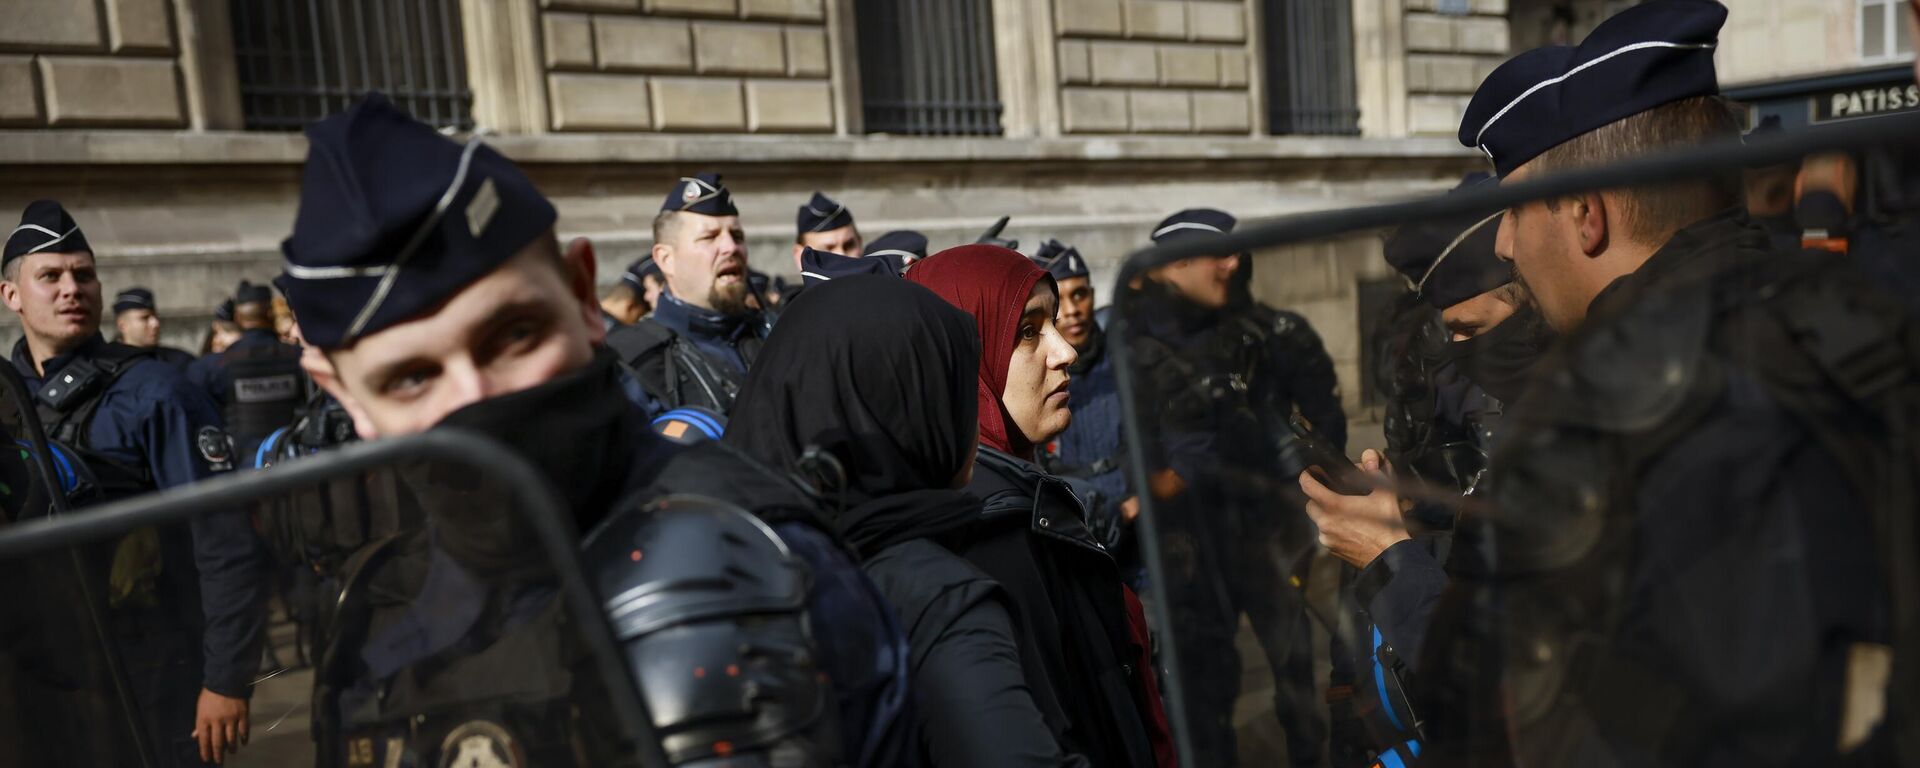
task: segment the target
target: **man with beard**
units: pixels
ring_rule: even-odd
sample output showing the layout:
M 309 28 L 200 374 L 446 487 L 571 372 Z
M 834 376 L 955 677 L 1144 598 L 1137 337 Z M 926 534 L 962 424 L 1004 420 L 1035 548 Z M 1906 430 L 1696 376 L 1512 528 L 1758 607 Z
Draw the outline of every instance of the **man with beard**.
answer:
M 119 343 L 134 347 L 152 350 L 153 357 L 183 370 L 196 359 L 190 352 L 161 345 L 161 320 L 157 314 L 157 305 L 153 292 L 143 287 L 133 287 L 116 294 L 112 308 Z
M 49 438 L 78 453 L 97 493 L 76 502 L 99 502 L 193 483 L 233 468 L 232 448 L 216 404 L 174 367 L 152 358 L 147 350 L 103 341 L 99 331 L 102 296 L 94 254 L 79 226 L 57 201 L 41 200 L 29 204 L 0 256 L 0 297 L 21 318 L 23 337 L 13 348 L 12 362 L 28 386 Z M 122 537 L 101 554 L 100 581 L 111 585 L 106 605 L 115 644 L 145 724 L 148 742 L 163 767 L 218 762 L 247 739 L 249 698 L 265 632 L 264 550 L 239 510 L 212 510 L 183 525 L 143 529 Z M 27 755 L 59 745 L 20 745 Z
M 1426 643 L 1420 688 L 1448 703 L 1422 709 L 1433 758 L 1483 763 L 1511 757 L 1523 765 L 1913 765 L 1916 680 L 1913 433 L 1920 400 L 1916 334 L 1905 312 L 1841 263 L 1780 252 L 1743 212 L 1736 170 L 1662 183 L 1571 194 L 1515 205 L 1504 214 L 1496 248 L 1522 274 L 1543 316 L 1562 336 L 1510 416 L 1489 483 L 1490 509 L 1456 535 L 1453 576 Z M 1489 156 L 1505 185 L 1662 151 L 1738 140 L 1737 121 L 1719 97 L 1713 55 L 1727 8 L 1702 0 L 1655 0 L 1623 9 L 1577 45 L 1525 52 L 1492 71 L 1466 109 L 1459 139 Z M 1317 518 L 1346 517 L 1348 535 L 1322 538 L 1348 561 L 1368 562 L 1405 534 L 1392 491 L 1342 497 L 1303 475 Z
M 653 223 L 654 243 L 651 256 L 666 280 L 652 314 L 633 325 L 613 330 L 606 342 L 635 373 L 653 415 L 684 406 L 699 406 L 721 414 L 727 413 L 771 323 L 747 302 L 750 291 L 746 241 L 737 210 L 718 174 L 704 173 L 681 179 L 667 196 Z
M 1385 258 L 1412 285 L 1411 302 L 1395 317 L 1405 327 L 1396 333 L 1385 426 L 1389 454 L 1404 477 L 1418 478 L 1438 491 L 1472 495 L 1485 472 L 1506 404 L 1517 401 L 1530 371 L 1551 344 L 1551 333 L 1528 303 L 1508 264 L 1495 253 L 1500 212 L 1411 223 L 1394 232 L 1385 243 Z M 1434 604 L 1443 589 L 1456 512 L 1444 503 L 1421 503 L 1407 513 L 1415 522 L 1409 538 L 1390 546 L 1368 563 L 1351 563 L 1352 606 L 1360 632 L 1350 666 L 1336 663 L 1336 675 L 1351 685 L 1366 734 L 1363 742 L 1369 755 L 1391 753 L 1410 764 L 1419 750 L 1403 684 L 1414 676 Z M 1313 517 L 1323 536 L 1339 537 L 1347 519 Z M 1496 183 L 1487 174 L 1470 174 L 1453 192 L 1468 191 Z M 1310 515 L 1324 510 L 1309 504 Z
M 581 237 L 562 249 L 553 231 L 558 212 L 515 165 L 476 138 L 458 145 L 375 94 L 309 128 L 300 204 L 279 284 L 313 353 L 301 361 L 368 441 L 443 427 L 477 431 L 517 453 L 552 483 L 586 540 L 583 562 L 636 665 L 636 684 L 675 763 L 754 761 L 778 752 L 782 765 L 896 765 L 915 743 L 904 707 L 905 644 L 883 600 L 816 517 L 813 502 L 796 485 L 714 441 L 682 449 L 657 436 L 628 394 L 626 375 L 602 341 L 591 244 Z M 482 717 L 508 738 L 484 737 L 530 765 L 605 765 L 614 756 L 601 749 L 625 729 L 609 721 L 600 676 L 581 673 L 584 651 L 566 639 L 585 620 L 563 611 L 525 521 L 458 495 L 481 481 L 465 476 L 443 482 L 405 466 L 392 469 L 427 515 L 426 526 L 368 545 L 362 590 L 340 596 L 338 615 L 361 617 L 345 669 L 321 671 L 338 697 L 316 701 L 316 742 L 324 755 L 353 754 L 352 763 L 452 765 L 461 722 Z M 681 495 L 704 496 L 738 508 L 693 509 L 650 501 Z M 712 249 L 667 255 L 711 259 Z

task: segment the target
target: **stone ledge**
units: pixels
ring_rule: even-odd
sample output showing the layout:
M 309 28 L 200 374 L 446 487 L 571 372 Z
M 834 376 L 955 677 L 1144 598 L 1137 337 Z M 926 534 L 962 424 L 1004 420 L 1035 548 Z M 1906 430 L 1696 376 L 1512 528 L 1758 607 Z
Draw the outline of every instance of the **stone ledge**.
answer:
M 889 163 L 1079 161 L 1367 160 L 1476 158 L 1481 156 L 1449 138 L 1248 137 L 1161 137 L 1107 136 L 1040 139 L 572 134 L 535 136 L 492 136 L 488 140 L 508 156 L 527 163 L 591 164 L 608 162 L 762 164 L 801 162 Z M 296 165 L 305 158 L 305 139 L 299 134 L 136 130 L 0 130 L 0 165 Z

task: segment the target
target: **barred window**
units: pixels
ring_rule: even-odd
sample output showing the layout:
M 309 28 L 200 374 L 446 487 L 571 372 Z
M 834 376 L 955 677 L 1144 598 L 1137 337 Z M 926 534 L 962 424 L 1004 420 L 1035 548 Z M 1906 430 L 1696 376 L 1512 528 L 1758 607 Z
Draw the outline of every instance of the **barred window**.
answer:
M 991 0 L 855 0 L 864 129 L 869 132 L 912 135 L 1000 135 L 1002 106 L 998 99 Z
M 300 130 L 313 121 L 343 109 L 368 91 L 379 90 L 416 118 L 440 128 L 471 129 L 471 93 L 468 84 L 458 0 L 249 0 L 232 4 L 233 33 L 245 128 L 255 130 Z
M 1271 134 L 1355 135 L 1359 133 L 1353 57 L 1351 7 L 1347 0 L 1265 0 L 1263 29 L 1265 54 L 1268 125 Z

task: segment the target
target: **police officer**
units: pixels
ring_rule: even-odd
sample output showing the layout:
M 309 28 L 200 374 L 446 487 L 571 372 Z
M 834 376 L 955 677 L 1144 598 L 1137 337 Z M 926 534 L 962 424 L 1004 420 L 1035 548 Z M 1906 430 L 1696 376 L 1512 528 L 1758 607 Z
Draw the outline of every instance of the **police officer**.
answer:
M 650 258 L 644 257 L 629 265 L 619 276 L 618 280 L 599 299 L 603 328 L 609 332 L 618 327 L 632 325 L 651 311 L 651 306 L 646 297 L 648 292 L 641 270 L 651 264 Z
M 1053 277 L 1061 300 L 1055 324 L 1064 339 L 1076 349 L 1076 361 L 1068 367 L 1071 378 L 1068 384 L 1073 420 L 1050 446 L 1044 447 L 1043 466 L 1051 473 L 1085 485 L 1077 490 L 1090 491 L 1091 522 L 1096 534 L 1109 549 L 1121 549 L 1116 558 L 1126 570 L 1138 570 L 1139 562 L 1130 545 L 1123 549 L 1123 532 L 1137 514 L 1137 501 L 1128 491 L 1121 443 L 1121 407 L 1110 358 L 1105 355 L 1105 334 L 1094 317 L 1095 292 L 1084 257 L 1073 247 L 1052 238 L 1042 244 L 1031 258 Z
M 105 342 L 99 332 L 102 297 L 93 253 L 81 229 L 58 202 L 43 199 L 29 204 L 6 242 L 0 268 L 0 296 L 21 319 L 23 337 L 13 348 L 12 361 L 30 388 L 50 439 L 80 453 L 95 492 L 90 501 L 185 485 L 232 468 L 233 456 L 215 404 L 172 366 L 154 359 L 147 350 Z M 145 720 L 149 742 L 164 766 L 217 762 L 248 738 L 248 698 L 264 635 L 263 552 L 243 514 L 209 510 L 189 525 L 140 530 L 120 540 L 102 558 L 111 561 L 109 608 L 114 638 Z
M 1401 477 L 1424 481 L 1432 492 L 1474 494 L 1486 471 L 1506 405 L 1518 399 L 1532 367 L 1542 358 L 1552 338 L 1513 279 L 1511 265 L 1497 256 L 1495 248 L 1501 211 L 1410 223 L 1392 232 L 1385 244 L 1386 261 L 1405 277 L 1412 290 L 1396 321 L 1403 326 L 1389 345 L 1388 406 L 1384 424 L 1388 450 Z M 1413 506 L 1411 540 L 1395 545 L 1360 570 L 1349 572 L 1357 636 L 1348 665 L 1336 660 L 1334 677 L 1354 692 L 1366 734 L 1349 737 L 1367 756 L 1390 753 L 1410 765 L 1420 751 L 1417 715 L 1410 708 L 1406 687 L 1414 677 L 1432 608 L 1445 583 L 1444 567 L 1451 549 L 1455 508 L 1432 501 Z M 1478 172 L 1465 178 L 1453 193 L 1483 189 L 1497 182 Z
M 1521 762 L 1637 765 L 1911 763 L 1912 633 L 1911 517 L 1915 495 L 1911 459 L 1916 346 L 1906 314 L 1836 262 L 1779 253 L 1740 208 L 1738 179 L 1728 174 L 1525 203 L 1507 211 L 1497 242 L 1562 338 L 1513 412 L 1489 482 L 1494 511 L 1484 526 L 1463 529 L 1452 559 L 1467 558 L 1442 599 L 1467 609 L 1438 613 L 1424 656 L 1452 661 L 1423 671 L 1422 687 L 1492 703 L 1494 684 L 1514 694 L 1508 707 L 1436 707 L 1424 712 L 1436 753 L 1491 755 L 1510 747 Z M 1719 100 L 1712 53 L 1727 9 L 1702 0 L 1656 0 L 1622 10 L 1575 47 L 1538 49 L 1509 60 L 1487 78 L 1466 110 L 1459 138 L 1488 154 L 1504 183 L 1737 135 L 1737 124 Z M 1367 562 L 1404 535 L 1391 493 L 1341 497 L 1303 477 L 1319 518 L 1340 517 L 1352 523 L 1322 540 L 1349 562 Z M 1885 718 L 1846 704 L 1864 697 L 1887 703 Z M 1893 675 L 1862 673 L 1865 656 L 1890 662 Z
M 1385 259 L 1412 285 L 1412 303 L 1391 346 L 1390 402 L 1385 422 L 1389 458 L 1404 473 L 1468 493 L 1474 488 L 1492 450 L 1494 435 L 1506 406 L 1517 401 L 1531 369 L 1551 343 L 1552 335 L 1513 278 L 1512 266 L 1494 253 L 1500 212 L 1410 223 L 1396 230 L 1385 242 Z M 1463 180 L 1454 193 L 1489 187 L 1497 181 L 1478 172 Z
M 160 345 L 161 323 L 153 293 L 144 287 L 133 287 L 116 294 L 112 307 L 119 344 L 152 350 L 153 357 L 183 370 L 196 359 L 186 351 Z
M 222 407 L 228 432 L 234 439 L 241 461 L 252 460 L 259 445 L 270 433 L 292 422 L 312 389 L 300 364 L 301 348 L 282 342 L 274 329 L 271 286 L 242 281 L 235 290 L 233 316 L 241 335 L 222 351 L 195 362 L 187 371 L 187 378 L 204 389 Z
M 201 353 L 202 357 L 222 352 L 240 337 L 241 331 L 235 322 L 235 302 L 230 296 L 215 308 L 208 332 L 203 343 Z
M 481 432 L 523 455 L 561 491 L 579 530 L 589 531 L 585 565 L 605 596 L 646 595 L 642 603 L 619 606 L 616 632 L 637 660 L 638 686 L 675 763 L 753 759 L 774 752 L 797 765 L 892 765 L 915 743 L 904 707 L 905 644 L 877 592 L 812 515 L 812 501 L 795 486 L 714 441 L 683 448 L 657 437 L 625 391 L 623 369 L 601 345 L 590 244 L 580 238 L 563 250 L 552 232 L 557 212 L 515 165 L 477 139 L 457 144 L 375 95 L 311 127 L 299 209 L 279 280 L 308 343 L 323 352 L 304 359 L 316 382 L 340 402 L 362 438 L 405 435 L 442 425 Z M 554 600 L 497 571 L 499 558 L 473 556 L 476 549 L 529 555 L 531 538 L 509 520 L 464 518 L 466 505 L 435 505 L 428 499 L 430 537 L 417 531 L 397 551 L 395 565 L 370 576 L 389 589 L 341 596 L 342 612 L 365 609 L 364 648 L 345 657 L 363 661 L 335 703 L 316 707 L 323 759 L 448 765 L 457 754 L 442 746 L 463 720 L 490 723 L 461 733 L 517 744 L 531 764 L 602 764 L 608 755 L 574 752 L 610 732 L 589 676 L 575 676 L 562 649 L 530 654 L 506 640 L 564 628 L 565 615 L 447 611 L 448 606 Z M 749 509 L 758 517 L 705 502 L 641 508 L 639 502 L 668 494 L 701 494 Z M 528 671 L 572 684 L 527 686 Z M 454 659 L 471 675 L 429 675 Z
M 800 206 L 796 213 L 796 238 L 793 254 L 797 269 L 805 270 L 800 261 L 803 251 L 809 249 L 855 258 L 864 255 L 864 241 L 849 209 L 816 190 L 807 203 Z
M 1245 615 L 1275 676 L 1275 711 L 1287 732 L 1289 760 L 1305 766 L 1318 762 L 1325 725 L 1315 698 L 1304 603 L 1289 583 L 1290 559 L 1307 551 L 1306 521 L 1283 486 L 1259 487 L 1247 479 L 1288 475 L 1279 455 L 1290 411 L 1267 328 L 1230 307 L 1241 254 L 1225 254 L 1185 259 L 1150 270 L 1128 287 L 1137 294 L 1127 305 L 1130 360 L 1137 383 L 1149 485 L 1162 519 L 1167 585 L 1154 585 L 1173 608 L 1175 632 L 1191 694 L 1188 715 L 1197 762 L 1231 767 L 1237 761 L 1235 705 L 1242 681 L 1235 641 Z M 1212 209 L 1190 209 L 1170 215 L 1151 231 L 1156 244 L 1230 233 L 1236 222 L 1229 213 Z
M 771 325 L 769 317 L 747 304 L 750 289 L 746 241 L 732 197 L 717 174 L 705 173 L 682 178 L 667 196 L 653 226 L 655 240 L 651 255 L 667 281 L 650 317 L 627 328 L 616 329 L 606 341 L 631 368 L 650 401 L 649 412 L 655 415 L 688 404 L 727 414 L 748 369 Z

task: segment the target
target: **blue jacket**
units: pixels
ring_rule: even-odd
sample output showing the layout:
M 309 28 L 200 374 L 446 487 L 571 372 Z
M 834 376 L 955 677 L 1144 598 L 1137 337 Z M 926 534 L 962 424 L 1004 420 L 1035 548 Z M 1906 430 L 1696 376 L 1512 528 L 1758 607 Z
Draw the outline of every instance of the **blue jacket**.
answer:
M 692 306 L 673 296 L 670 291 L 662 291 L 659 305 L 650 316 L 652 320 L 693 342 L 696 347 L 713 359 L 744 375 L 751 363 L 752 351 L 742 352 L 742 342 L 757 341 L 762 337 L 764 324 L 758 312 L 735 316 L 729 316 Z
M 135 361 L 102 392 L 82 447 L 127 466 L 146 469 L 158 490 L 183 486 L 233 468 L 219 410 L 203 390 L 191 385 L 175 367 L 154 358 Z M 202 644 L 204 687 L 225 696 L 248 696 L 264 640 L 267 554 L 243 510 L 213 510 L 191 520 L 192 561 L 198 573 L 198 597 L 166 607 L 184 627 L 204 624 Z M 30 388 L 37 392 L 46 378 L 35 368 L 24 339 L 14 346 L 12 361 Z M 106 343 L 97 335 L 72 352 L 47 360 L 46 375 L 54 375 L 74 360 L 98 353 Z
M 1084 478 L 1099 494 L 1099 507 L 1092 512 L 1095 520 L 1111 520 L 1117 513 L 1118 504 L 1128 495 L 1123 463 L 1122 409 L 1111 359 L 1105 353 L 1105 336 L 1096 332 L 1080 359 L 1089 362 L 1088 366 L 1075 365 L 1069 385 L 1071 420 L 1069 427 L 1058 436 L 1054 453 L 1061 466 L 1053 468 L 1059 474 Z

